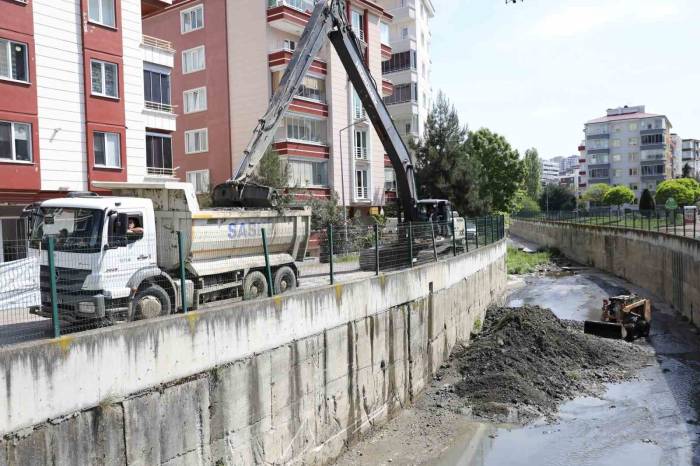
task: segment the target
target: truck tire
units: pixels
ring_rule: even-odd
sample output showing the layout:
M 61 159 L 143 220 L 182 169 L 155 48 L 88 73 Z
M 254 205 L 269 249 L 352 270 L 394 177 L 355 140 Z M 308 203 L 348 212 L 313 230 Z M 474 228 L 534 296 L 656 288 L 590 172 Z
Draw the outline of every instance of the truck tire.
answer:
M 244 278 L 243 287 L 243 296 L 244 300 L 250 300 L 268 296 L 268 287 L 266 277 L 261 271 L 252 271 Z
M 274 290 L 276 294 L 281 294 L 293 290 L 297 287 L 297 283 L 296 276 L 292 268 L 287 266 L 283 266 L 276 271 L 274 275 Z
M 149 319 L 170 314 L 171 312 L 171 302 L 167 292 L 160 286 L 153 284 L 137 293 L 133 299 L 134 320 Z

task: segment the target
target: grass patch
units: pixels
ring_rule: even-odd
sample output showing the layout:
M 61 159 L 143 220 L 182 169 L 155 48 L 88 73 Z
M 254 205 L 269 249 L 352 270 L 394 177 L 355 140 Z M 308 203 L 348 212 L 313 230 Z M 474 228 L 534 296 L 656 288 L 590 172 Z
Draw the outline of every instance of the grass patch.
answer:
M 522 274 L 534 272 L 538 266 L 548 263 L 551 258 L 551 252 L 546 251 L 531 253 L 525 252 L 513 247 L 508 247 L 507 252 L 507 266 L 509 274 Z

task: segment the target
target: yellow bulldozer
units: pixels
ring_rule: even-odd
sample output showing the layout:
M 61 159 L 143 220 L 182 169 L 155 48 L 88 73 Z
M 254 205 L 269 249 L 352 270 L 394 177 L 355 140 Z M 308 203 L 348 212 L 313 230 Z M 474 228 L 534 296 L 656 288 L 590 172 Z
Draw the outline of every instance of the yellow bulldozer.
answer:
M 642 337 L 648 337 L 651 323 L 651 300 L 633 295 L 620 295 L 603 300 L 601 321 L 584 321 L 584 333 L 590 334 L 606 338 L 632 340 Z

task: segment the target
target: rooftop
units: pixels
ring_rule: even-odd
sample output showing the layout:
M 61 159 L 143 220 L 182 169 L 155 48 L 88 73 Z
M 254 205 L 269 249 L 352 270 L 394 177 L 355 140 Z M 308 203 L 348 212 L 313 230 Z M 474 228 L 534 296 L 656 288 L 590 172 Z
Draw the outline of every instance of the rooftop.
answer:
M 651 117 L 665 117 L 664 115 L 648 113 L 644 112 L 634 112 L 636 113 L 631 113 L 619 115 L 607 116 L 591 120 L 586 122 L 586 124 L 601 123 L 613 121 L 625 120 L 632 119 L 637 119 Z

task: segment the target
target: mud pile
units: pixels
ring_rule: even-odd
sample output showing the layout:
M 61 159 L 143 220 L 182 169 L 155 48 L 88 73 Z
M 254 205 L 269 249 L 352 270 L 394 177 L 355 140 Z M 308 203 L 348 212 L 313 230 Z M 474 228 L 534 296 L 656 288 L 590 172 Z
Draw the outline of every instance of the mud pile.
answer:
M 450 367 L 459 371 L 459 380 L 454 386 L 454 393 L 463 398 L 471 408 L 474 415 L 497 421 L 526 422 L 540 416 L 551 417 L 561 402 L 582 395 L 599 393 L 603 383 L 619 381 L 631 377 L 635 370 L 645 363 L 649 357 L 648 353 L 638 346 L 619 340 L 608 340 L 584 334 L 580 325 L 558 319 L 552 311 L 538 307 L 493 308 L 487 313 L 482 332 L 474 338 L 469 347 L 459 347 L 453 352 Z

